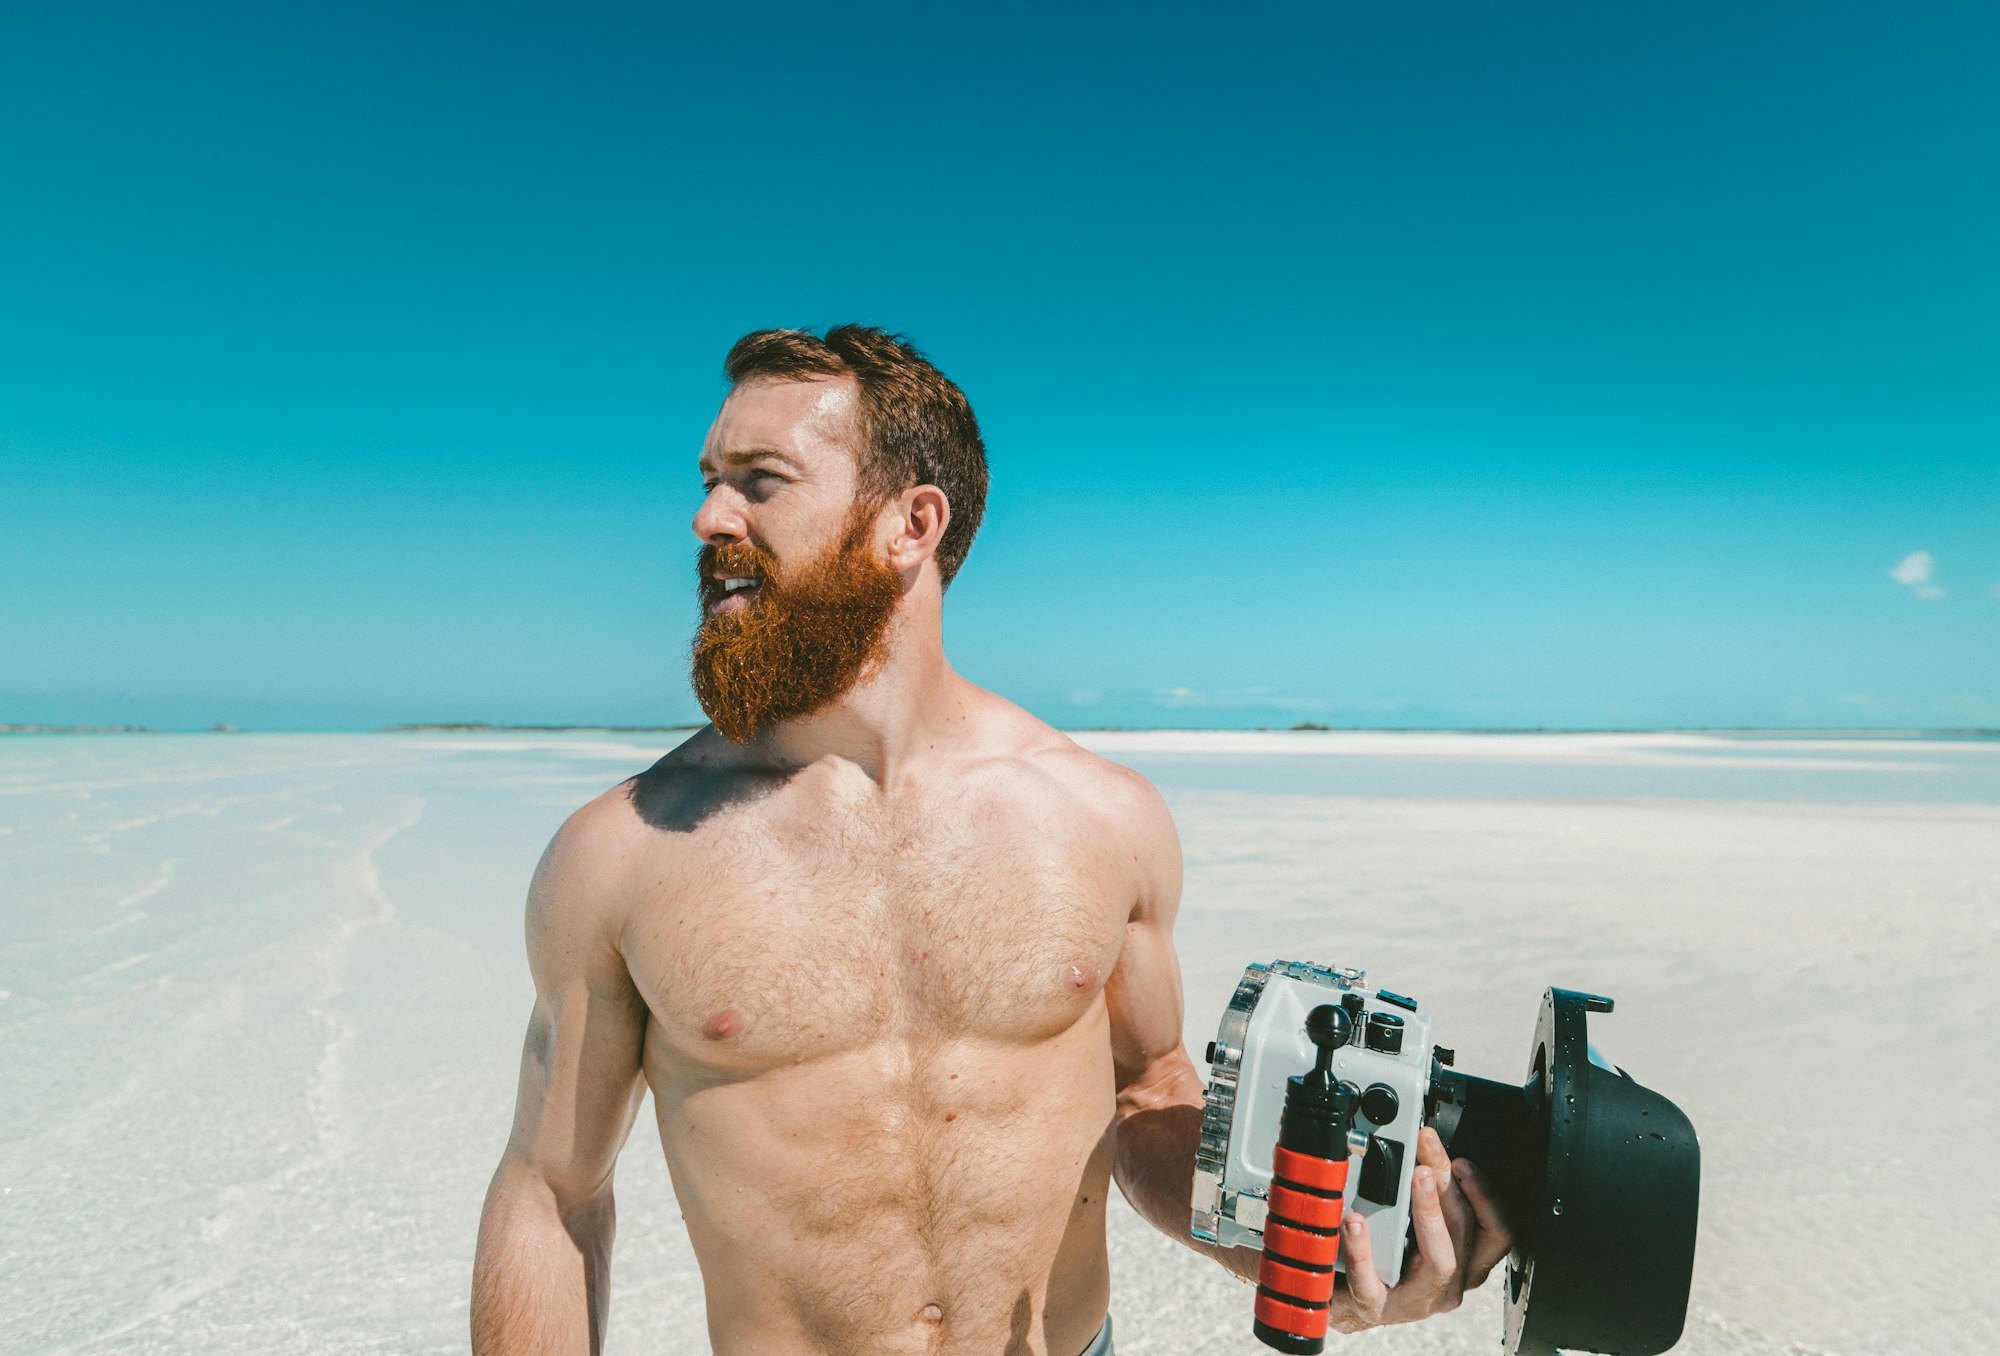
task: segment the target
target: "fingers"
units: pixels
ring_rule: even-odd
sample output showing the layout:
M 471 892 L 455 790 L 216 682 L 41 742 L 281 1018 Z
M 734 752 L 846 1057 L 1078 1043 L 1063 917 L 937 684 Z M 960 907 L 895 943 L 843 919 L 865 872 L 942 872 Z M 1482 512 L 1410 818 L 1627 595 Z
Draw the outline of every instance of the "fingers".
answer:
M 1330 1325 L 1345 1333 L 1380 1324 L 1408 1321 L 1457 1308 L 1464 1290 L 1484 1277 L 1511 1246 L 1493 1192 L 1468 1164 L 1462 1165 L 1472 1173 L 1467 1189 L 1434 1133 L 1427 1130 L 1419 1137 L 1416 1167 L 1410 1183 L 1410 1221 L 1418 1249 L 1392 1291 L 1384 1286 L 1372 1259 L 1372 1240 L 1365 1216 L 1350 1210 L 1342 1228 L 1343 1284 L 1336 1293 Z
M 1512 1250 L 1513 1241 L 1498 1202 L 1498 1196 L 1469 1160 L 1451 1161 L 1435 1131 L 1426 1126 L 1418 1137 L 1418 1159 L 1440 1173 L 1440 1199 L 1461 1267 L 1458 1279 L 1460 1290 L 1473 1289 L 1483 1283 L 1495 1265 Z
M 1450 1159 L 1437 1132 L 1431 1126 L 1424 1126 L 1419 1133 L 1417 1143 L 1417 1159 L 1419 1165 L 1429 1167 L 1439 1174 L 1448 1170 Z
M 1476 1167 L 1468 1160 L 1460 1159 L 1453 1166 L 1454 1176 L 1477 1222 L 1478 1232 L 1474 1239 L 1465 1282 L 1466 1288 L 1475 1288 L 1483 1282 L 1496 1264 L 1510 1253 L 1514 1241 L 1493 1189 Z
M 1366 1217 L 1350 1209 L 1343 1222 L 1340 1247 L 1343 1265 L 1348 1314 L 1341 1330 L 1349 1332 L 1382 1323 L 1389 1292 L 1380 1277 L 1372 1257 L 1372 1243 Z
M 1396 1288 L 1398 1298 L 1406 1298 L 1417 1311 L 1412 1317 L 1456 1308 L 1462 1288 L 1457 1250 L 1441 1204 L 1437 1175 L 1427 1166 L 1418 1166 L 1412 1180 L 1411 1220 L 1419 1249 L 1414 1269 L 1406 1271 Z
M 1445 1221 L 1453 1242 L 1455 1255 L 1462 1264 L 1472 1256 L 1475 1241 L 1474 1234 L 1478 1226 L 1476 1215 L 1459 1187 L 1453 1171 L 1453 1164 L 1435 1130 L 1427 1126 L 1420 1131 L 1417 1146 L 1418 1163 L 1430 1169 L 1439 1189 L 1439 1198 Z

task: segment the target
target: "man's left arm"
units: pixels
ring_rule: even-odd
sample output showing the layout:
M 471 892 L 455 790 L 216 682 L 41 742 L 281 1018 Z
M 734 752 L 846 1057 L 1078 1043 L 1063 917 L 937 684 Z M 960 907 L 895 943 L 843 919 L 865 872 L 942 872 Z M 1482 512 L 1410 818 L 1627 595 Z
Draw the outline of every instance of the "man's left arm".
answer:
M 1156 1229 L 1217 1260 L 1241 1278 L 1255 1279 L 1260 1253 L 1249 1248 L 1224 1248 L 1194 1239 L 1189 1228 L 1194 1165 L 1204 1107 L 1204 1086 L 1183 1043 L 1183 993 L 1172 933 L 1181 890 L 1182 863 L 1177 834 L 1159 793 L 1135 774 L 1128 774 L 1121 837 L 1139 872 L 1140 892 L 1127 922 L 1121 954 L 1105 985 L 1116 1079 L 1114 1178 L 1128 1201 Z
M 1135 1209 L 1162 1232 L 1215 1259 L 1244 1280 L 1254 1280 L 1261 1253 L 1251 1248 L 1223 1248 L 1196 1240 L 1190 1234 L 1190 1200 L 1204 1104 L 1204 1085 L 1182 1040 L 1184 997 L 1172 934 L 1181 891 L 1182 863 L 1176 831 L 1158 791 L 1131 773 L 1122 802 L 1125 841 L 1139 873 L 1139 887 L 1119 960 L 1105 985 L 1117 1084 L 1114 1173 L 1121 1190 Z M 1456 1308 L 1464 1290 L 1478 1286 L 1513 1244 L 1492 1191 L 1468 1161 L 1451 1162 L 1434 1132 L 1426 1128 L 1419 1137 L 1412 1195 L 1412 1217 L 1419 1252 L 1394 1289 L 1384 1286 L 1372 1265 L 1367 1230 L 1358 1214 L 1350 1215 L 1341 1250 L 1358 1280 L 1337 1289 L 1330 1325 L 1341 1332 L 1411 1320 Z

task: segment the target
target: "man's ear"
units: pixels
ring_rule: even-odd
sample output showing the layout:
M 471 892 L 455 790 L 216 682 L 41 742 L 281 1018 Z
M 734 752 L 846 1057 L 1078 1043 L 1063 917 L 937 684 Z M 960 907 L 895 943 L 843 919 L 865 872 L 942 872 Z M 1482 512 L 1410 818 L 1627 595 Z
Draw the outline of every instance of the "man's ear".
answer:
M 896 502 L 897 517 L 886 550 L 887 563 L 898 572 L 916 567 L 935 554 L 950 519 L 950 508 L 947 496 L 938 486 L 924 484 L 903 491 Z

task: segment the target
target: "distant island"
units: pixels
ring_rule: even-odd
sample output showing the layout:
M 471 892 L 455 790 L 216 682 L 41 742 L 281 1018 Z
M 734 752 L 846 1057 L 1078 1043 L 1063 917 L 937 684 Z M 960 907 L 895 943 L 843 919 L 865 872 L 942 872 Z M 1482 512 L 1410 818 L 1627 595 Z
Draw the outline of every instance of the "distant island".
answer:
M 145 734 L 172 733 L 176 731 L 162 731 L 155 727 L 140 725 L 76 725 L 0 723 L 0 734 Z M 214 724 L 206 728 L 206 733 L 241 733 L 240 727 L 228 724 Z

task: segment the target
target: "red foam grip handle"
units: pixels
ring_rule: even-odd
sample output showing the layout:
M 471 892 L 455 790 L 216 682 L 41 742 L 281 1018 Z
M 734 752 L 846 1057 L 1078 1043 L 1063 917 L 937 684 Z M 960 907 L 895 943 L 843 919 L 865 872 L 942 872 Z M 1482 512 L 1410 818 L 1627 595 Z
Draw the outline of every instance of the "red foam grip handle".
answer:
M 1344 1201 L 1340 1198 L 1328 1198 L 1293 1189 L 1274 1178 L 1269 1189 L 1267 1204 L 1270 1213 L 1278 1215 L 1285 1221 L 1318 1229 L 1337 1230 L 1342 1220 Z
M 1346 1158 L 1332 1160 L 1298 1152 L 1278 1145 L 1274 1154 L 1274 1176 L 1304 1186 L 1324 1191 L 1339 1192 L 1344 1191 L 1348 1176 L 1350 1161 Z
M 1333 1267 L 1339 1256 L 1339 1229 L 1344 1213 L 1348 1161 L 1317 1158 L 1278 1146 L 1267 1201 L 1268 1208 L 1255 1307 L 1257 1320 L 1265 1327 L 1313 1341 L 1324 1338 L 1329 1326 L 1329 1306 L 1335 1287 Z
M 1286 1303 L 1280 1299 L 1260 1292 L 1255 1299 L 1255 1317 L 1261 1322 L 1273 1328 L 1304 1338 L 1324 1338 L 1328 1327 L 1329 1310 L 1305 1308 Z
M 1266 1252 L 1260 1263 L 1258 1284 L 1289 1299 L 1316 1304 L 1325 1304 L 1331 1301 L 1335 1279 L 1333 1273 L 1304 1270 L 1282 1263 Z
M 1265 1249 L 1298 1262 L 1330 1267 L 1339 1261 L 1339 1234 L 1320 1234 L 1293 1227 L 1275 1219 L 1267 1218 L 1263 1236 Z

